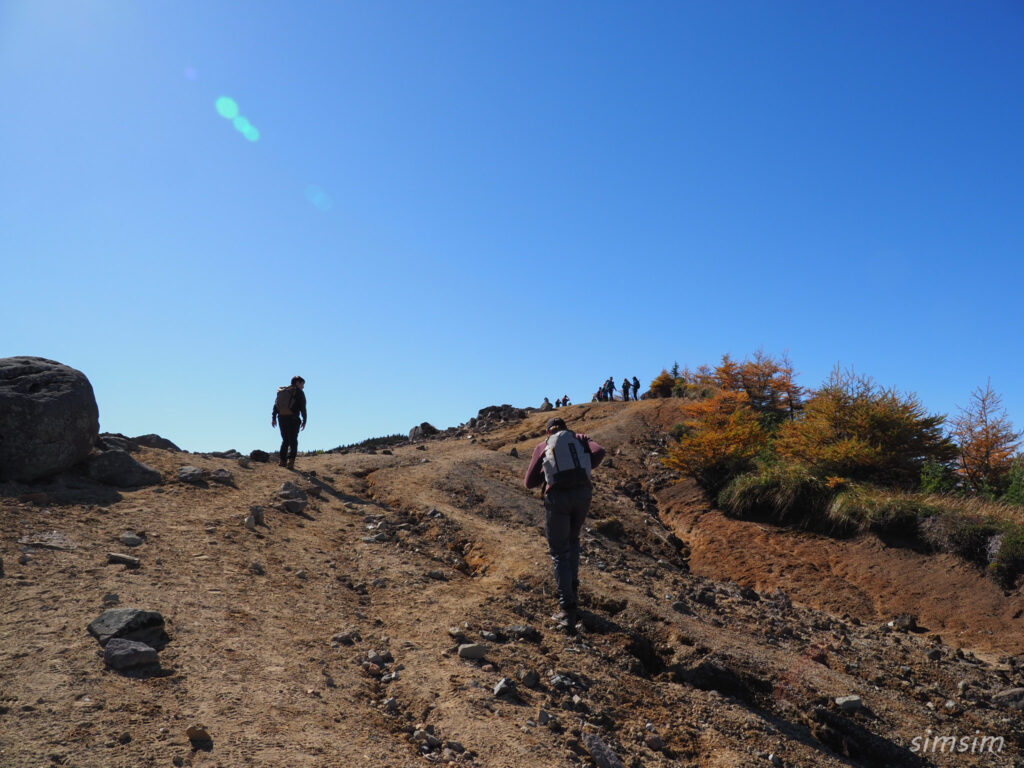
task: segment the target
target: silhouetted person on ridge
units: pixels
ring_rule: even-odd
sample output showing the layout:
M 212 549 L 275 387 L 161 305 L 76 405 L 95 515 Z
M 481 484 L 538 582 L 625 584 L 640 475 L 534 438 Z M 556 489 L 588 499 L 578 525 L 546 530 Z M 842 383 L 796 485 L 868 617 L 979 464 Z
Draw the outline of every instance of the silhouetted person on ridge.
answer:
M 634 400 L 639 400 L 639 391 L 640 383 L 637 377 L 634 376 L 632 380 L 633 386 L 633 394 Z
M 303 391 L 305 380 L 300 376 L 294 376 L 289 386 L 279 388 L 272 413 L 272 426 L 277 426 L 279 421 L 282 441 L 279 464 L 293 470 L 297 449 L 298 431 L 304 430 L 307 420 L 306 399 Z
M 546 421 L 547 439 L 536 446 L 524 479 L 525 487 L 532 488 L 543 485 L 542 491 L 546 513 L 546 535 L 553 564 L 560 611 L 555 618 L 561 628 L 571 633 L 575 632 L 578 604 L 580 534 L 592 499 L 591 469 L 598 466 L 605 456 L 605 449 L 585 435 L 571 433 L 561 417 L 552 417 Z
M 623 395 L 623 401 L 628 402 L 629 400 L 630 382 L 628 377 L 623 379 L 621 387 Z

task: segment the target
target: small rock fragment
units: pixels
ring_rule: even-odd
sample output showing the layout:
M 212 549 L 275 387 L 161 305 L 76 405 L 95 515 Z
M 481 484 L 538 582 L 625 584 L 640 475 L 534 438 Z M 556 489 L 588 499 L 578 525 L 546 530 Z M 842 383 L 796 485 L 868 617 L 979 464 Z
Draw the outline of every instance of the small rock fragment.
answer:
M 120 543 L 128 547 L 136 547 L 141 546 L 144 542 L 144 538 L 133 532 L 129 531 L 120 535 L 119 538 Z
M 110 552 L 107 556 L 108 558 L 108 562 L 112 564 L 122 564 L 133 569 L 139 567 L 141 562 L 139 558 L 127 554 Z
M 208 749 L 212 747 L 212 738 L 204 725 L 196 724 L 189 727 L 186 731 L 186 735 L 194 749 Z
M 468 643 L 459 646 L 458 651 L 459 658 L 476 660 L 485 658 L 487 647 L 481 644 Z
M 495 698 L 508 698 L 513 699 L 518 697 L 516 686 L 514 681 L 507 677 L 503 677 L 498 681 L 493 690 Z
M 835 702 L 844 712 L 851 713 L 859 711 L 863 705 L 862 700 L 859 696 L 853 695 L 846 695 L 835 698 Z

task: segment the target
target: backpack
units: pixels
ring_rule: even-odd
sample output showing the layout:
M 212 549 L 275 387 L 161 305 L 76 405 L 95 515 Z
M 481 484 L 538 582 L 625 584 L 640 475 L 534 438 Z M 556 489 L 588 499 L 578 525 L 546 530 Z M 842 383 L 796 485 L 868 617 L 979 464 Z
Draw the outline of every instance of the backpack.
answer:
M 584 445 L 570 430 L 563 429 L 547 438 L 542 464 L 546 482 L 549 487 L 572 488 L 589 484 L 591 471 L 591 459 L 588 446 Z
M 287 387 L 279 387 L 277 393 L 275 404 L 279 415 L 284 416 L 290 416 L 294 415 L 294 397 L 295 391 L 293 387 L 289 386 Z

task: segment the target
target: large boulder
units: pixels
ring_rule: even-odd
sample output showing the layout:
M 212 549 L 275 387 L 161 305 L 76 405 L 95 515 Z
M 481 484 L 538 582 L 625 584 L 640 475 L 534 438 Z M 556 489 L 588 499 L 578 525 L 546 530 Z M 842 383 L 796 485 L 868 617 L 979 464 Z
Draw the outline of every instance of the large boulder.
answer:
M 91 384 L 83 373 L 60 363 L 42 358 L 25 356 L 0 359 L 0 479 L 28 482 L 64 471 L 88 457 L 99 435 L 98 409 Z
M 422 422 L 422 423 L 412 428 L 409 433 L 409 437 L 410 441 L 414 441 L 431 437 L 439 434 L 439 430 L 428 422 Z
M 87 461 L 85 467 L 88 476 L 107 485 L 127 488 L 151 486 L 160 483 L 162 479 L 160 472 L 149 466 L 136 460 L 124 450 L 113 449 L 94 454 Z

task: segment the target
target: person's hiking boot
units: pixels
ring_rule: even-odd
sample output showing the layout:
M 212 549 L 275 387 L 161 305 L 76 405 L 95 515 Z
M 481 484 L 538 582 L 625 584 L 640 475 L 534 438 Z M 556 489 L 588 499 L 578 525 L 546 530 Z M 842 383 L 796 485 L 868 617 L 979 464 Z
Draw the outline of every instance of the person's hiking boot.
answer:
M 575 608 L 563 608 L 552 616 L 556 624 L 557 628 L 569 634 L 576 634 L 577 612 Z
M 295 460 L 293 459 L 289 459 L 287 463 L 287 468 L 290 469 L 294 469 Z

